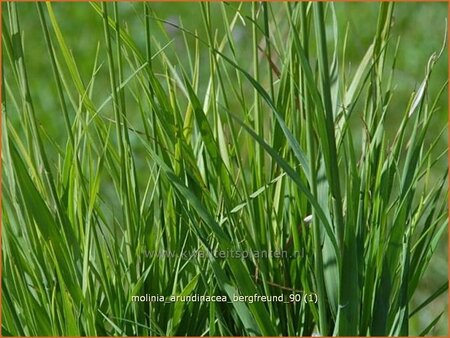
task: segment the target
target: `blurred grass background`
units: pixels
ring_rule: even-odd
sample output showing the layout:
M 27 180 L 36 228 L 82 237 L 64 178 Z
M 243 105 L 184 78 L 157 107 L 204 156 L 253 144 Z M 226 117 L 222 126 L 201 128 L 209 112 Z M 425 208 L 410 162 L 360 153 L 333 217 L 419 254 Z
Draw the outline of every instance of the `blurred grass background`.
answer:
M 400 47 L 395 80 L 396 91 L 392 103 L 397 113 L 387 117 L 392 128 L 389 132 L 393 135 L 405 109 L 405 105 L 412 91 L 419 86 L 424 76 L 427 62 L 432 53 L 439 50 L 444 40 L 447 12 L 447 3 L 397 3 L 394 14 L 394 23 L 391 36 L 400 38 Z M 38 119 L 48 133 L 57 138 L 62 129 L 63 118 L 59 111 L 59 105 L 55 93 L 54 82 L 50 80 L 49 63 L 41 30 L 37 28 L 38 21 L 35 3 L 23 3 L 20 13 L 26 48 L 26 62 L 32 76 L 30 80 L 31 88 L 40 88 L 39 95 L 35 91 L 33 99 L 39 114 Z M 103 49 L 103 29 L 101 20 L 88 3 L 67 4 L 55 3 L 54 8 L 64 35 L 69 38 L 70 47 L 80 70 L 86 79 L 90 77 L 97 46 Z M 348 29 L 347 49 L 348 71 L 357 66 L 375 35 L 378 3 L 339 3 L 335 6 L 341 33 Z M 174 53 L 182 53 L 185 47 L 182 37 L 175 25 L 181 24 L 190 31 L 203 31 L 198 4 L 192 3 L 152 3 L 152 8 L 167 30 L 167 36 L 157 36 L 158 41 L 169 43 Z M 440 281 L 447 279 L 447 243 L 443 243 L 438 254 L 433 259 L 432 264 L 417 294 L 417 304 L 426 299 Z M 120 3 L 121 19 L 128 27 L 133 37 L 141 48 L 145 45 L 143 15 L 140 4 Z M 448 78 L 447 49 L 434 71 L 431 92 L 435 94 Z M 248 64 L 242 66 L 251 68 L 251 48 L 246 41 L 251 38 L 251 30 L 239 23 L 237 45 L 243 55 L 248 52 Z M 447 302 L 447 294 L 443 294 L 430 309 L 429 318 L 417 318 L 423 323 L 416 323 L 418 327 L 431 320 Z M 448 95 L 443 95 L 440 101 L 441 113 L 434 123 L 437 131 L 448 119 Z M 98 77 L 96 88 L 108 88 L 107 72 Z M 447 320 L 442 320 L 434 335 L 447 335 Z M 447 134 L 443 134 L 439 149 L 448 147 Z M 96 104 L 103 102 L 106 93 L 98 93 Z M 100 51 L 100 63 L 106 63 L 106 55 Z M 244 5 L 242 14 L 250 13 L 250 6 Z M 435 170 L 444 169 L 446 165 L 443 161 Z M 218 26 L 219 37 L 224 28 Z M 341 34 L 340 42 L 342 47 L 344 38 Z M 238 5 L 230 2 L 230 8 Z M 155 34 L 161 34 L 158 30 L 154 30 Z M 178 55 L 182 61 L 184 55 Z M 213 17 L 219 14 L 212 12 Z M 41 93 L 52 93 L 47 96 Z M 155 19 L 154 24 L 159 24 Z
M 424 76 L 427 62 L 432 53 L 439 50 L 443 42 L 445 32 L 447 12 L 447 3 L 397 3 L 394 15 L 394 24 L 392 28 L 392 36 L 400 38 L 400 47 L 403 51 L 398 55 L 395 83 L 397 89 L 393 104 L 399 108 L 398 115 L 389 117 L 393 123 L 398 122 L 403 113 L 404 105 L 413 89 L 417 88 Z M 70 42 L 70 46 L 81 71 L 87 78 L 91 72 L 97 44 L 102 40 L 103 34 L 101 21 L 88 3 L 68 4 L 56 3 L 54 7 L 57 17 L 61 19 L 61 28 L 65 36 L 74 37 Z M 347 50 L 348 70 L 357 65 L 370 44 L 376 29 L 376 22 L 378 3 L 337 3 L 335 7 L 341 34 L 340 39 L 342 43 L 345 37 L 341 35 L 348 28 Z M 36 55 L 46 55 L 45 44 L 40 30 L 36 28 L 37 21 L 35 4 L 22 4 L 30 9 L 21 12 L 22 28 L 28 47 L 25 51 L 27 55 L 27 65 L 35 76 L 31 80 L 33 84 L 39 83 L 39 87 L 53 91 L 53 83 L 41 81 L 48 76 L 48 61 L 46 57 L 36 57 Z M 199 14 L 198 3 L 167 3 L 157 2 L 152 4 L 153 9 L 160 19 L 175 24 L 182 23 L 185 28 L 193 32 L 198 31 L 201 36 L 204 30 Z M 144 47 L 143 15 L 139 4 L 127 3 L 123 2 L 120 7 L 122 21 L 129 27 L 137 44 Z M 448 53 L 446 49 L 440 62 L 436 66 L 431 92 L 435 94 L 448 77 L 447 63 Z M 176 27 L 163 23 L 168 31 L 168 37 L 157 36 L 157 40 L 170 42 L 172 38 L 171 47 L 184 54 L 184 45 L 181 35 Z M 237 30 L 240 37 L 236 42 L 241 53 L 248 53 L 249 67 L 251 60 L 251 50 L 246 42 L 252 33 L 239 22 Z M 50 96 L 46 97 L 36 97 L 38 108 L 50 112 L 58 108 L 57 100 Z M 447 123 L 448 100 L 446 95 L 441 97 L 442 114 L 439 120 L 441 124 Z M 49 127 L 59 131 L 59 120 L 49 119 Z M 243 6 L 243 15 L 250 13 L 250 5 Z M 223 27 L 217 26 L 219 36 L 224 33 Z M 237 7 L 237 4 L 229 3 L 229 7 Z M 162 35 L 155 28 L 154 35 Z M 212 15 L 220 16 L 218 11 Z M 108 77 L 101 79 L 106 83 Z M 443 144 L 448 143 L 445 136 Z M 332 36 L 330 31 L 328 37 Z

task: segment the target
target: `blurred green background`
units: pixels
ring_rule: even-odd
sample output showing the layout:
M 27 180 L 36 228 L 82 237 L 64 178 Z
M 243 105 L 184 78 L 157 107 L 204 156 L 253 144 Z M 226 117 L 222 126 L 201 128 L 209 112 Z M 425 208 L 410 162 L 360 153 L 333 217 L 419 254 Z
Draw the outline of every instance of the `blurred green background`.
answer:
M 445 37 L 447 10 L 447 3 L 396 3 L 394 15 L 394 24 L 392 28 L 392 42 L 389 52 L 391 59 L 397 38 L 400 38 L 400 51 L 397 61 L 394 83 L 396 90 L 393 97 L 392 108 L 388 120 L 391 127 L 390 134 L 394 135 L 397 124 L 403 115 L 408 101 L 413 90 L 418 88 L 424 77 L 427 63 L 431 54 L 440 50 Z M 24 34 L 26 63 L 32 77 L 30 79 L 31 89 L 40 122 L 48 133 L 55 137 L 60 133 L 63 120 L 56 95 L 56 90 L 50 70 L 50 63 L 40 27 L 35 3 L 23 3 L 19 6 L 20 20 Z M 102 22 L 100 17 L 88 3 L 55 3 L 53 7 L 57 17 L 83 78 L 87 82 L 91 75 L 97 46 L 100 48 L 99 63 L 106 63 Z M 346 29 L 348 33 L 346 57 L 348 62 L 347 71 L 351 74 L 357 66 L 372 41 L 376 28 L 378 7 L 378 3 L 336 3 L 335 7 L 340 30 L 339 44 L 342 48 Z M 200 9 L 197 3 L 152 3 L 151 6 L 158 18 L 176 25 L 181 23 L 187 30 L 203 32 L 204 28 L 200 19 Z M 443 243 L 417 293 L 417 304 L 427 298 L 440 282 L 447 279 L 447 244 Z M 144 23 L 142 3 L 120 3 L 121 20 L 127 25 L 131 35 L 144 52 Z M 154 19 L 153 26 L 163 25 L 168 33 L 163 35 L 159 29 L 152 30 L 162 45 L 170 42 L 169 46 L 182 61 L 185 47 L 181 33 L 174 26 Z M 235 36 L 237 46 L 242 56 L 248 54 L 248 64 L 243 66 L 251 70 L 251 46 L 246 41 L 251 38 L 251 31 L 241 23 L 238 23 Z M 430 92 L 435 95 L 448 78 L 447 48 L 435 68 Z M 99 104 L 104 101 L 109 90 L 106 68 L 105 64 L 101 69 L 95 89 L 95 103 Z M 438 132 L 448 121 L 448 98 L 446 90 L 440 101 L 441 110 L 430 129 Z M 420 327 L 434 318 L 448 302 L 446 293 L 430 306 L 429 317 L 418 318 L 422 323 L 413 323 L 412 332 L 415 326 Z M 438 335 L 447 335 L 447 314 L 433 334 Z M 439 147 L 444 150 L 448 145 L 447 134 L 443 134 Z M 446 158 L 444 158 L 436 170 L 446 170 Z M 244 4 L 241 11 L 244 16 L 249 13 L 249 4 Z M 236 3 L 229 3 L 230 11 L 239 5 Z M 218 26 L 218 35 L 223 34 L 223 27 Z M 333 36 L 331 30 L 328 35 Z M 39 92 L 32 89 L 39 88 Z
M 397 3 L 394 12 L 394 24 L 392 28 L 392 43 L 390 47 L 391 56 L 396 45 L 396 39 L 400 37 L 400 48 L 402 52 L 398 55 L 395 77 L 396 94 L 393 99 L 393 105 L 398 108 L 398 116 L 390 116 L 394 122 L 399 121 L 411 92 L 419 86 L 425 74 L 426 65 L 431 54 L 440 50 L 445 37 L 447 10 L 447 3 Z M 70 37 L 68 42 L 82 75 L 86 81 L 91 75 L 97 44 L 103 49 L 103 27 L 99 16 L 88 3 L 55 3 L 53 7 L 65 36 Z M 345 32 L 348 26 L 348 32 L 346 57 L 348 61 L 347 68 L 349 72 L 356 68 L 371 42 L 376 29 L 377 21 L 378 3 L 336 3 L 335 7 L 339 26 L 339 47 L 343 46 Z M 54 92 L 54 85 L 52 81 L 41 81 L 48 78 L 49 62 L 34 3 L 20 4 L 27 9 L 20 11 L 22 26 L 26 43 L 25 49 L 27 65 L 35 75 L 31 83 L 39 83 L 39 88 Z M 186 29 L 193 32 L 197 30 L 201 36 L 204 29 L 202 24 L 199 5 L 195 3 L 165 3 L 157 2 L 150 5 L 158 18 L 175 24 L 182 24 Z M 144 26 L 142 4 L 123 2 L 120 7 L 122 20 L 128 27 L 135 42 L 144 50 Z M 168 32 L 167 36 L 162 36 L 159 29 L 152 29 L 162 45 L 173 40 L 169 47 L 182 54 L 185 47 L 181 33 L 173 26 L 163 23 Z M 448 55 L 446 49 L 433 74 L 431 93 L 436 93 L 448 78 L 447 61 Z M 236 29 L 236 43 L 240 53 L 248 54 L 248 67 L 251 67 L 251 48 L 246 41 L 246 37 L 250 38 L 251 31 L 238 22 Z M 35 100 L 41 110 L 49 112 L 58 110 L 58 104 L 53 95 L 42 97 L 36 97 Z M 448 100 L 445 94 L 440 101 L 442 109 L 438 122 L 442 125 L 447 122 Z M 51 118 L 49 127 L 59 130 L 59 121 Z M 243 16 L 250 13 L 249 4 L 244 4 L 242 11 Z M 100 52 L 100 62 L 106 62 L 105 54 Z M 223 35 L 223 27 L 217 26 L 219 37 Z M 237 8 L 238 3 L 229 3 L 230 9 Z M 332 37 L 331 26 L 327 36 Z M 446 135 L 442 142 L 447 143 Z M 211 13 L 218 16 L 219 11 Z M 107 80 L 105 72 L 105 86 Z

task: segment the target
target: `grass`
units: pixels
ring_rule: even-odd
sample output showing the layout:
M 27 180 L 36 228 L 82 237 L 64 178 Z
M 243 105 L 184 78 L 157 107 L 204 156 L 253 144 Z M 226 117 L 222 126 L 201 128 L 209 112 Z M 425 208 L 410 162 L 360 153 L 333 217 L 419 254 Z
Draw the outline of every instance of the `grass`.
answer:
M 341 30 L 340 19 L 333 3 L 198 4 L 197 18 L 203 27 L 191 30 L 182 23 L 163 21 L 150 3 L 133 6 L 141 23 L 139 39 L 122 17 L 124 6 L 102 3 L 84 4 L 102 31 L 97 45 L 92 45 L 89 71 L 80 71 L 81 58 L 70 49 L 74 37 L 64 33 L 55 5 L 50 3 L 24 4 L 35 11 L 46 56 L 47 80 L 54 82 L 51 92 L 43 92 L 35 83 L 26 51 L 27 35 L 21 28 L 22 4 L 3 3 L 2 31 L 3 55 L 2 194 L 3 222 L 2 245 L 2 335 L 102 335 L 238 335 L 371 335 L 386 336 L 429 335 L 445 319 L 445 306 L 430 317 L 429 307 L 448 293 L 447 277 L 436 285 L 418 302 L 417 294 L 432 259 L 443 249 L 447 227 L 447 146 L 441 143 L 448 127 L 434 128 L 444 110 L 447 82 L 436 85 L 433 70 L 442 61 L 445 49 L 431 50 L 417 88 L 399 105 L 396 99 L 397 58 L 403 57 L 402 44 L 392 35 L 394 3 L 379 3 L 375 30 L 357 66 L 348 66 L 346 45 L 352 34 Z M 288 302 L 135 302 L 132 297 L 143 295 L 213 296 L 226 295 L 230 301 L 236 295 L 284 296 Z M 58 133 L 51 133 L 36 102 L 45 98 L 60 103 L 51 118 L 60 123 Z M 288 252 L 287 257 L 219 257 L 217 252 Z M 242 47 L 236 34 L 242 28 L 249 45 Z M 175 29 L 179 38 L 171 37 L 169 29 Z M 164 258 L 154 253 L 169 253 Z

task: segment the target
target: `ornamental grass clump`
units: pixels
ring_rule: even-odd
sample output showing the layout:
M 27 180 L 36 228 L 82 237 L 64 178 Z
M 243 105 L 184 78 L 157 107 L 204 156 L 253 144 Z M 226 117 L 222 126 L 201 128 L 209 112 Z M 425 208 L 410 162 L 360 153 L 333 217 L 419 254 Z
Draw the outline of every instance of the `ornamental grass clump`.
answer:
M 197 3 L 195 14 L 178 20 L 160 17 L 161 4 L 92 3 L 88 4 L 3 3 L 2 26 L 3 65 L 2 120 L 2 335 L 104 336 L 111 335 L 277 336 L 348 335 L 400 336 L 428 334 L 443 321 L 444 307 L 425 322 L 420 317 L 429 311 L 429 304 L 447 295 L 448 279 L 438 281 L 423 299 L 416 298 L 432 258 L 446 250 L 447 211 L 447 126 L 438 122 L 445 109 L 448 82 L 435 84 L 434 70 L 444 59 L 446 48 L 422 51 L 430 55 L 416 89 L 403 99 L 396 98 L 397 62 L 403 46 L 392 34 L 394 3 L 380 2 L 371 40 L 357 64 L 350 65 L 347 57 L 351 30 L 344 31 L 334 3 Z M 63 18 L 67 9 L 84 12 L 92 29 L 70 31 Z M 27 49 L 31 35 L 39 56 Z M 84 35 L 92 43 L 76 49 Z M 25 11 L 34 11 L 31 20 Z

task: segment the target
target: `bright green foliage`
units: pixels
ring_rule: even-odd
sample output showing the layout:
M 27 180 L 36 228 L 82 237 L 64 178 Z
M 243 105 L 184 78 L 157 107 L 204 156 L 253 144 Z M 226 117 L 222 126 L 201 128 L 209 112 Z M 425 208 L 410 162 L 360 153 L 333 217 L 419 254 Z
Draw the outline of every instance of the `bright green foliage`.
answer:
M 447 82 L 438 94 L 429 90 L 434 68 L 444 50 L 431 51 L 419 86 L 399 112 L 390 107 L 395 94 L 396 60 L 403 48 L 392 37 L 394 3 L 380 3 L 374 37 L 357 66 L 349 67 L 346 56 L 347 33 L 342 35 L 333 3 L 198 3 L 197 18 L 202 26 L 197 32 L 159 18 L 151 3 L 135 4 L 140 22 L 139 39 L 122 17 L 124 3 L 84 3 L 87 11 L 95 13 L 101 35 L 96 36 L 95 58 L 85 61 L 71 49 L 71 42 L 79 37 L 64 33 L 55 4 L 31 3 L 47 55 L 33 56 L 45 60 L 48 77 L 39 81 L 52 81 L 52 92 L 43 92 L 30 78 L 26 31 L 20 30 L 21 4 L 3 3 L 3 144 L 2 325 L 3 335 L 104 335 L 289 335 L 408 335 L 413 318 L 427 311 L 427 305 L 447 292 L 448 283 L 443 281 L 420 306 L 412 308 L 415 293 L 436 250 L 443 244 L 447 228 L 447 152 L 439 143 L 447 129 L 430 130 L 437 114 L 444 114 L 440 98 L 447 93 Z M 131 296 L 152 295 L 227 295 L 284 295 L 287 301 L 291 293 L 316 294 L 317 302 L 136 302 Z M 60 105 L 50 116 L 61 125 L 53 136 L 37 103 L 46 96 Z M 219 252 L 288 252 L 287 257 L 217 257 Z M 441 319 L 439 314 L 413 334 L 427 334 Z M 239 29 L 248 43 L 249 53 L 240 52 Z M 90 64 L 90 73 L 81 70 L 80 64 Z

